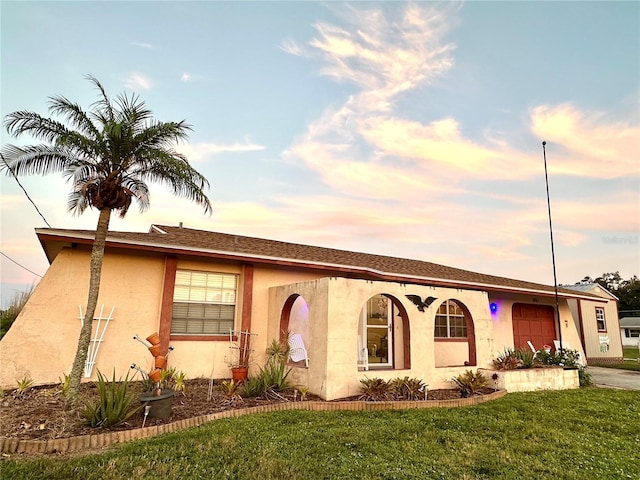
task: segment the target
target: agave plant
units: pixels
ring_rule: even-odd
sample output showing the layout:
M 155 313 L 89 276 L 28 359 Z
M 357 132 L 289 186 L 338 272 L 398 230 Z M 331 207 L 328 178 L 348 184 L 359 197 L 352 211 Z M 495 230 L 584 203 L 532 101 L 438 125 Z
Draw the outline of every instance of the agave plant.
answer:
M 141 406 L 132 406 L 136 396 L 128 392 L 130 383 L 128 373 L 124 379 L 116 380 L 114 371 L 111 382 L 98 370 L 97 377 L 98 375 L 97 383 L 98 399 L 97 403 L 86 403 L 81 413 L 91 427 L 102 427 L 107 428 L 121 425 L 139 410 Z

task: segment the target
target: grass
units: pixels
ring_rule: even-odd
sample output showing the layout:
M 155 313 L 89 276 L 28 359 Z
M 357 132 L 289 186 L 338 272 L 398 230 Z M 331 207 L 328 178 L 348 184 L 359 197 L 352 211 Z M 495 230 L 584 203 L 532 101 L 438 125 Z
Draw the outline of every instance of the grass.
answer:
M 640 371 L 640 362 L 638 362 L 639 350 L 637 347 L 623 347 L 623 357 L 626 359 L 632 359 L 630 360 L 624 360 L 620 363 L 610 364 L 612 363 L 604 364 L 594 364 L 594 366 L 627 370 L 634 371 Z
M 623 347 L 623 357 L 626 358 L 634 359 L 638 359 L 640 354 L 640 350 L 636 347 Z
M 16 479 L 118 479 L 122 478 L 257 479 L 442 479 L 577 479 L 592 478 L 609 479 L 640 478 L 640 422 L 629 421 L 640 416 L 640 396 L 638 392 L 588 388 L 580 390 L 510 394 L 499 400 L 469 408 L 365 412 L 315 412 L 293 411 L 255 415 L 213 422 L 201 427 L 118 446 L 104 453 L 68 458 L 13 458 L 0 462 L 0 477 Z

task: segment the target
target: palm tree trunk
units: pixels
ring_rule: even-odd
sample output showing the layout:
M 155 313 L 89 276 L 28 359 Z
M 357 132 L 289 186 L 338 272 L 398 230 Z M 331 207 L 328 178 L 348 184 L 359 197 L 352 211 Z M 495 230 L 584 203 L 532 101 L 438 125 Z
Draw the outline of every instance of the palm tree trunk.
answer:
M 77 349 L 70 375 L 70 382 L 67 403 L 70 408 L 74 408 L 77 402 L 78 394 L 85 363 L 88 353 L 88 349 L 91 339 L 92 325 L 98 299 L 102 266 L 104 254 L 105 242 L 108 231 L 111 209 L 107 208 L 103 208 L 100 213 L 91 254 L 90 267 L 90 279 L 86 309 L 82 327 L 80 332 Z

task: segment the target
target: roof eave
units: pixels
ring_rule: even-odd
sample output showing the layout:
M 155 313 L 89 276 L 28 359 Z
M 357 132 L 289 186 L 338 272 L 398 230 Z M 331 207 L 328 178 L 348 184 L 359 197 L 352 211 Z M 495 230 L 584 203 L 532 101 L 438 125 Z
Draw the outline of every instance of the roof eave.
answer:
M 480 290 L 487 290 L 547 296 L 553 296 L 554 292 L 544 290 L 477 282 L 455 280 L 382 271 L 368 267 L 330 263 L 254 254 L 247 254 L 222 250 L 199 248 L 181 245 L 173 245 L 157 242 L 144 242 L 110 237 L 107 235 L 106 242 L 107 246 L 122 246 L 169 252 L 187 255 L 211 256 L 234 260 L 253 261 L 263 263 L 273 263 L 277 264 L 357 273 L 370 275 L 388 281 L 427 283 L 448 287 L 463 287 Z M 50 262 L 56 257 L 52 258 L 46 247 L 46 238 L 64 238 L 75 243 L 92 243 L 94 239 L 93 234 L 85 234 L 75 231 L 44 229 L 36 229 L 36 233 Z M 559 292 L 558 296 L 564 298 L 583 299 L 593 301 L 598 301 L 597 297 L 590 295 L 572 294 L 564 292 Z

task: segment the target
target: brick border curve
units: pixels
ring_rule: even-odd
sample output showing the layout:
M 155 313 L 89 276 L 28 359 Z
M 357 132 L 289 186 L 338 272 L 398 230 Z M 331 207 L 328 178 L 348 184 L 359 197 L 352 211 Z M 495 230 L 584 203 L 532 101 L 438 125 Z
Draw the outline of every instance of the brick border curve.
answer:
M 35 454 L 70 453 L 110 446 L 114 444 L 152 437 L 163 434 L 175 432 L 194 427 L 219 419 L 238 417 L 250 414 L 292 410 L 323 411 L 366 411 L 462 407 L 475 405 L 503 397 L 507 393 L 504 389 L 489 394 L 465 398 L 449 400 L 370 402 L 360 401 L 325 402 L 317 401 L 290 402 L 251 407 L 240 409 L 228 410 L 177 421 L 166 424 L 135 429 L 91 435 L 45 440 L 21 440 L 14 438 L 0 437 L 0 453 L 11 454 Z

